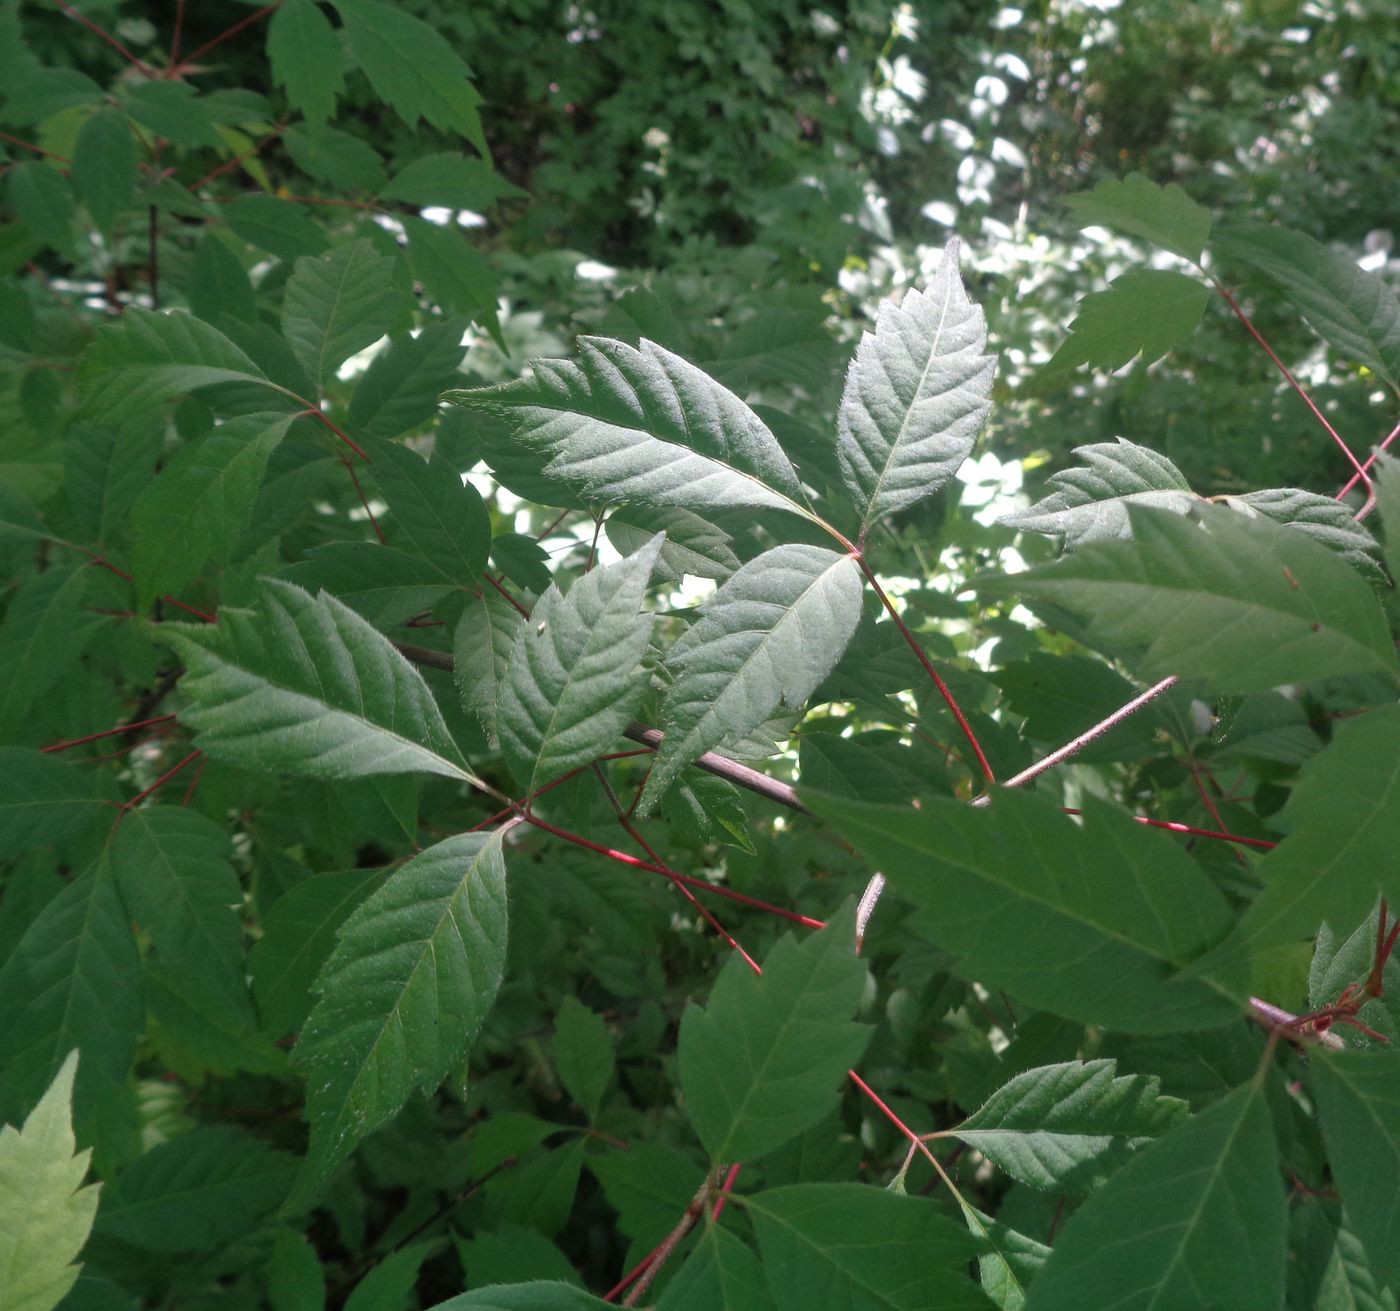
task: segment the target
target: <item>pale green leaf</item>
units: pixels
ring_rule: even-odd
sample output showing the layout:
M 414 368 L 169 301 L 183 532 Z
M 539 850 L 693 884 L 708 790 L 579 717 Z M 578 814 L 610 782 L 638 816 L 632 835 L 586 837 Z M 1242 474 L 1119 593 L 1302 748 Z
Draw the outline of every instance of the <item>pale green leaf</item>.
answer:
M 293 1059 L 308 1077 L 307 1112 L 312 1128 L 310 1155 L 297 1191 L 303 1198 L 314 1194 L 337 1163 L 346 1158 L 360 1140 L 394 1116 L 414 1091 L 431 1092 L 464 1060 L 499 987 L 506 951 L 506 875 L 500 832 L 492 834 L 461 834 L 432 846 L 409 861 L 349 917 L 316 986 L 321 996 L 303 1029 Z
M 231 1126 L 209 1126 L 155 1146 L 118 1175 L 105 1192 L 97 1222 L 98 1233 L 149 1251 L 167 1253 L 212 1251 L 241 1236 L 283 1201 L 296 1173 L 296 1159 Z
M 267 53 L 274 81 L 285 89 L 289 103 L 303 114 L 309 123 L 323 121 L 334 113 L 336 101 L 344 85 L 343 58 L 339 38 L 315 0 L 288 0 L 272 16 L 267 35 Z
M 0 1128 L 0 1304 L 7 1311 L 52 1311 L 77 1280 L 81 1267 L 74 1263 L 86 1241 L 98 1207 L 100 1185 L 82 1186 L 91 1151 L 78 1152 L 71 1122 L 71 1107 L 78 1052 L 67 1055 L 48 1087 L 18 1131 L 8 1124 Z
M 131 201 L 137 179 L 138 149 L 131 127 L 118 111 L 103 109 L 92 115 L 83 126 L 73 147 L 71 178 L 75 191 L 86 206 L 97 228 L 103 233 L 110 236 L 114 222 Z
M 499 708 L 510 665 L 510 657 L 519 631 L 527 621 L 499 592 L 487 586 L 480 595 L 469 600 L 454 632 L 454 675 L 465 709 L 476 715 L 493 748 L 498 745 Z
M 842 479 L 860 516 L 862 535 L 877 521 L 936 492 L 952 478 L 969 453 L 987 413 L 995 365 L 994 358 L 985 354 L 986 332 L 984 313 L 967 295 L 958 272 L 958 242 L 949 242 L 929 290 L 910 290 L 899 305 L 887 300 L 880 308 L 874 332 L 864 333 L 848 374 L 837 421 L 837 453 Z
M 657 578 L 680 583 L 685 575 L 723 580 L 740 567 L 740 560 L 732 548 L 729 534 L 703 517 L 677 506 L 658 508 L 636 505 L 620 507 L 608 516 L 605 526 L 606 535 L 622 554 L 630 554 L 659 532 L 666 533 L 656 571 Z
M 1179 969 L 1222 938 L 1233 920 L 1226 902 L 1207 876 L 1168 836 L 1151 832 L 1106 804 L 1085 798 L 1083 825 L 1063 815 L 1055 804 L 1034 794 L 994 791 L 990 805 L 978 808 L 940 797 L 924 797 L 919 809 L 885 806 L 805 792 L 802 798 L 887 876 L 895 890 L 923 912 L 915 926 L 952 955 L 955 972 L 1054 1014 L 1127 1032 L 1167 1032 L 1222 1025 L 1240 1013 L 1240 1005 L 1224 987 L 1178 976 Z
M 381 869 L 314 874 L 301 880 L 275 901 L 261 922 L 261 935 L 248 954 L 248 965 L 253 991 L 264 1026 L 274 1037 L 299 1029 L 313 1006 L 312 985 L 334 946 L 336 935 L 349 915 L 377 888 L 386 875 Z
M 1283 684 L 1352 674 L 1395 671 L 1396 659 L 1382 610 L 1370 586 L 1349 565 L 1301 533 L 1263 519 L 1249 519 L 1222 507 L 1200 506 L 1188 518 L 1142 506 L 1127 507 L 1132 540 L 1092 543 L 1052 564 L 1009 577 L 977 579 L 982 592 L 1008 592 L 1061 605 L 1088 618 L 1090 635 L 1106 642 L 1146 646 L 1139 668 L 1144 677 L 1201 677 L 1222 693 L 1264 691 Z
M 851 557 L 811 545 L 778 546 L 744 565 L 702 606 L 699 619 L 673 647 L 666 662 L 676 675 L 663 703 L 663 738 L 649 777 L 639 811 L 646 814 L 684 767 L 728 737 L 745 734 L 778 713 L 797 712 L 838 661 L 860 620 L 862 595 L 859 569 Z
M 425 423 L 436 414 L 441 392 L 458 378 L 465 349 L 462 343 L 465 325 L 460 318 L 427 326 L 415 336 L 405 334 L 395 337 L 387 348 L 375 356 L 354 390 L 347 413 L 351 429 L 375 439 L 390 439 Z
M 59 758 L 21 747 L 0 747 L 0 840 L 0 848 L 12 859 L 32 849 L 63 840 L 86 829 L 105 812 L 112 813 L 107 802 L 97 797 L 92 778 L 79 767 L 64 764 Z
M 378 96 L 390 104 L 411 129 L 422 119 L 442 131 L 460 133 L 485 156 L 487 149 L 477 108 L 482 99 L 471 83 L 469 69 L 445 38 L 425 22 L 404 9 L 375 0 L 332 0 L 344 23 L 352 54 Z
M 390 510 L 385 526 L 401 549 L 412 551 L 431 563 L 445 580 L 462 588 L 477 583 L 487 562 L 491 541 L 491 518 L 480 495 L 442 454 L 428 461 L 406 447 L 390 442 L 374 446 L 371 472 Z
M 188 668 L 180 686 L 190 700 L 179 714 L 197 733 L 196 742 L 211 755 L 250 768 L 332 779 L 420 771 L 476 783 L 420 674 L 368 623 L 328 594 L 315 597 L 289 583 L 264 579 L 255 609 L 221 609 L 217 626 L 163 625 L 160 636 L 176 648 Z
M 1237 1311 L 1279 1311 L 1284 1302 L 1286 1210 L 1274 1135 L 1262 1086 L 1253 1084 L 1240 1088 L 1135 1156 L 1069 1219 L 1030 1290 L 1029 1311 L 1082 1311 L 1088 1307 L 1135 1311 L 1215 1305 Z
M 129 306 L 119 322 L 99 329 L 78 370 L 78 383 L 85 396 L 87 411 L 102 422 L 111 423 L 156 406 L 173 397 L 216 383 L 251 383 L 280 391 L 254 362 L 223 333 L 189 314 L 149 311 Z
M 270 456 L 295 420 L 296 415 L 254 414 L 232 419 L 183 448 L 144 489 L 130 511 L 136 535 L 131 564 L 137 581 L 138 602 L 143 610 L 161 593 L 176 592 L 198 576 L 207 563 L 228 564 L 245 534 Z
M 1293 528 L 1332 550 L 1373 581 L 1384 583 L 1386 576 L 1379 564 L 1377 542 L 1367 529 L 1355 519 L 1353 508 L 1333 497 L 1296 488 L 1278 488 L 1262 490 L 1225 498 L 1225 504 L 1247 515 L 1259 515 Z
M 1199 265 L 1211 228 L 1210 212 L 1199 205 L 1177 184 L 1158 185 L 1139 173 L 1132 173 L 1120 180 L 1102 181 L 1090 191 L 1067 197 L 1064 202 L 1079 227 L 1102 226 L 1142 239 Z
M 1234 934 L 1221 948 L 1220 958 L 1228 959 L 1240 951 L 1254 952 L 1314 933 L 1324 918 L 1343 925 L 1366 917 L 1378 890 L 1400 902 L 1400 879 L 1396 879 L 1394 855 L 1400 848 L 1400 706 L 1388 705 L 1341 723 L 1332 742 L 1304 764 L 1284 813 L 1292 831 L 1256 868 L 1265 887 L 1242 917 Z
M 652 615 L 639 612 L 662 543 L 659 535 L 635 554 L 609 566 L 595 569 L 577 580 L 565 596 L 552 584 L 534 607 L 529 623 L 517 627 L 499 697 L 497 727 L 503 752 L 518 780 L 529 792 L 606 752 L 633 716 L 647 683 L 639 667 L 651 634 Z
M 789 934 L 780 939 L 766 959 L 760 976 L 737 953 L 731 954 L 715 983 L 706 1008 L 688 1007 L 682 1020 L 678 1049 L 681 1084 L 690 1121 L 715 1164 L 762 1157 L 818 1121 L 836 1105 L 845 1072 L 858 1060 L 870 1037 L 870 1028 L 851 1020 L 865 987 L 866 969 L 854 953 L 852 916 L 846 913 L 799 945 Z
M 1185 1102 L 1161 1095 L 1157 1078 L 1142 1074 L 1116 1075 L 1115 1061 L 1103 1059 L 1043 1066 L 1018 1074 L 992 1094 L 978 1110 L 949 1132 L 972 1147 L 1020 1182 L 1037 1188 L 1075 1194 L 1090 1191 L 1122 1163 L 1133 1150 L 1177 1126 L 1189 1113 Z
M 1361 269 L 1352 257 L 1332 250 L 1303 233 L 1279 227 L 1239 226 L 1220 233 L 1212 243 L 1212 250 L 1229 263 L 1239 263 L 1266 275 L 1283 293 L 1288 302 L 1332 348 L 1373 371 L 1395 391 L 1400 392 L 1400 298 L 1380 273 Z
M 556 1019 L 553 1052 L 555 1068 L 565 1088 L 590 1120 L 596 1119 L 605 1092 L 613 1077 L 615 1060 L 613 1039 L 603 1018 L 571 996 L 565 996 Z
M 377 341 L 386 332 L 398 305 L 393 289 L 394 258 L 378 254 L 368 239 L 358 239 L 320 255 L 297 258 L 285 288 L 281 317 L 282 331 L 309 376 L 319 386 L 324 386 L 341 364 L 352 355 Z
M 1313 1079 L 1329 1159 L 1351 1223 L 1380 1284 L 1400 1288 L 1400 1051 L 1335 1052 L 1317 1051 L 1312 1062 Z
M 746 1199 L 745 1208 L 752 1219 L 776 1311 L 911 1311 L 984 1311 L 992 1305 L 964 1273 L 979 1244 L 966 1230 L 943 1215 L 933 1200 L 898 1195 L 881 1188 L 849 1182 L 776 1187 Z
M 1127 538 L 1131 532 L 1127 511 L 1130 504 L 1154 506 L 1183 513 L 1198 501 L 1181 472 L 1164 456 L 1120 437 L 1114 443 L 1098 443 L 1074 448 L 1083 465 L 1058 472 L 1048 479 L 1049 494 L 1030 507 L 1002 517 L 999 522 L 1023 531 L 1059 536 L 1067 549 L 1090 542 Z
M 600 505 L 630 501 L 657 506 L 679 505 L 701 514 L 717 509 L 778 508 L 809 518 L 795 471 L 768 429 L 739 398 L 677 356 L 644 339 L 638 348 L 605 338 L 579 338 L 580 364 L 557 360 L 534 360 L 532 377 L 470 391 L 449 391 L 444 399 L 501 416 L 513 425 L 515 441 L 547 462 L 542 472 L 572 491 Z
M 1090 294 L 1081 300 L 1068 337 L 1036 375 L 1040 381 L 1071 372 L 1086 363 L 1097 369 L 1116 370 L 1141 355 L 1145 367 L 1160 359 L 1194 331 L 1212 294 L 1208 286 L 1172 270 L 1133 270 L 1114 280 L 1105 291 Z

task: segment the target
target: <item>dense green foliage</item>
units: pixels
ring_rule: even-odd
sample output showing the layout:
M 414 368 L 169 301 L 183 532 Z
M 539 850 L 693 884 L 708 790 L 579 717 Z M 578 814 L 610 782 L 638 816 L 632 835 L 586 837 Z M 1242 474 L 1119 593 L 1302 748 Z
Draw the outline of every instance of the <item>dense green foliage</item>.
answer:
M 1369 449 L 1400 431 L 1400 300 L 1385 260 L 1400 86 L 1391 0 L 1351 6 L 1090 6 L 682 4 L 658 6 L 288 0 L 267 7 L 0 4 L 0 1030 L 0 1311 L 689 1308 L 1394 1308 L 1400 1288 L 1400 979 L 1392 962 L 1400 902 L 1400 464 Z

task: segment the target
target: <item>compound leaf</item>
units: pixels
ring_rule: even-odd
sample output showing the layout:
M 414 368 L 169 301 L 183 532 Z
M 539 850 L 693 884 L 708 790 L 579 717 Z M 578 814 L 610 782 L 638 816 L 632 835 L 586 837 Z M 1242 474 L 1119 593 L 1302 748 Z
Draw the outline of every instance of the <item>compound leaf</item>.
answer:
M 958 271 L 958 246 L 955 238 L 946 248 L 936 276 L 927 291 L 910 290 L 899 305 L 886 301 L 879 310 L 875 331 L 864 333 L 849 371 L 838 417 L 837 453 L 842 479 L 860 515 L 863 534 L 873 523 L 936 492 L 952 478 L 969 453 L 988 410 L 995 360 L 984 353 L 986 334 L 984 311 L 967 296 Z

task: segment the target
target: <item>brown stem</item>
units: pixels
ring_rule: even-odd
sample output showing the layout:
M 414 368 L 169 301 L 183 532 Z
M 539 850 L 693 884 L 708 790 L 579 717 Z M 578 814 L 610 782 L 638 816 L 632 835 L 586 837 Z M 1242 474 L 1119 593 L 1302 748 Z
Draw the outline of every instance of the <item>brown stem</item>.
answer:
M 156 78 L 156 72 L 118 40 L 99 25 L 86 17 L 73 6 L 64 0 L 55 0 L 57 7 L 70 17 L 77 21 L 124 58 L 136 69 L 148 78 Z

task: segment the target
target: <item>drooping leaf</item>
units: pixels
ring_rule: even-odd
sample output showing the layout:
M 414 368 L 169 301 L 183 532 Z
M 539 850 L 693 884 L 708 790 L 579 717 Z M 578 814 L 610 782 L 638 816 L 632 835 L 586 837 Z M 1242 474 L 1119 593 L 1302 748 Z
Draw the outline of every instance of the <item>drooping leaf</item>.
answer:
M 92 115 L 83 126 L 74 145 L 71 178 L 75 190 L 88 209 L 97 228 L 109 237 L 114 223 L 130 201 L 136 186 L 138 157 L 137 145 L 130 126 L 119 112 L 105 108 Z
M 614 1046 L 612 1037 L 604 1020 L 573 997 L 566 996 L 556 1018 L 553 1051 L 555 1067 L 563 1085 L 590 1120 L 595 1120 L 614 1072 Z
M 1372 1270 L 1381 1284 L 1400 1285 L 1400 1118 L 1400 1053 L 1390 1050 L 1333 1053 L 1319 1050 L 1311 1066 L 1328 1156 L 1352 1226 L 1360 1240 Z
M 75 1047 L 83 1054 L 76 1105 L 80 1121 L 99 1084 L 125 1082 L 145 1018 L 141 989 L 141 965 L 127 912 L 118 894 L 109 853 L 105 853 L 45 905 L 0 971 L 0 1117 L 13 1116 L 16 1107 L 32 1105 Z
M 69 1053 L 19 1130 L 9 1125 L 0 1126 L 0 1268 L 5 1278 L 0 1300 L 7 1311 L 49 1311 L 60 1303 L 79 1277 L 81 1266 L 75 1262 L 86 1241 L 98 1208 L 100 1185 L 83 1186 L 91 1151 L 77 1151 L 70 1116 L 78 1052 Z
M 1324 340 L 1336 350 L 1375 372 L 1394 391 L 1400 392 L 1400 298 L 1379 273 L 1361 269 L 1352 258 L 1332 250 L 1303 233 L 1279 227 L 1241 225 L 1219 233 L 1212 243 L 1213 251 L 1228 262 L 1242 264 L 1265 275 Z
M 971 1207 L 964 1200 L 960 1205 L 970 1232 L 981 1241 L 984 1249 L 978 1256 L 980 1285 L 985 1295 L 1002 1311 L 1024 1311 L 1027 1300 L 1027 1289 L 1049 1255 L 1050 1248 Z
M 395 1115 L 414 1091 L 430 1092 L 465 1058 L 500 984 L 506 949 L 506 897 L 502 834 L 460 834 L 428 848 L 403 866 L 347 919 L 316 986 L 321 996 L 302 1031 L 293 1059 L 308 1076 L 307 1112 L 312 1128 L 311 1148 L 297 1191 L 305 1198 L 314 1195 L 330 1171 L 361 1139 Z
M 267 35 L 267 52 L 274 81 L 285 89 L 289 103 L 303 114 L 308 122 L 323 121 L 331 116 L 344 83 L 343 58 L 339 40 L 316 0 L 288 0 L 272 16 Z
M 156 1146 L 123 1171 L 105 1192 L 97 1221 L 98 1232 L 149 1251 L 165 1253 L 210 1251 L 241 1235 L 283 1201 L 296 1172 L 296 1159 L 231 1126 L 208 1126 Z
M 281 317 L 282 331 L 306 371 L 316 384 L 323 386 L 346 359 L 378 340 L 388 328 L 397 307 L 392 285 L 394 259 L 378 254 L 367 239 L 360 239 L 318 255 L 298 258 L 285 288 Z
M 855 631 L 861 612 L 860 571 L 851 557 L 814 546 L 790 545 L 774 548 L 739 568 L 702 607 L 700 618 L 673 647 L 666 662 L 676 673 L 663 705 L 664 739 L 659 747 L 639 809 L 646 814 L 686 765 L 730 736 L 747 733 L 780 711 L 797 711 L 835 665 Z
M 246 532 L 269 459 L 297 416 L 289 414 L 255 414 L 233 419 L 182 449 L 138 497 L 130 513 L 137 537 L 131 562 L 138 586 L 138 602 L 143 610 L 161 593 L 176 592 L 199 575 L 208 562 L 227 564 Z
M 1076 1194 L 1089 1191 L 1111 1173 L 1135 1149 L 1175 1127 L 1189 1114 L 1185 1101 L 1161 1095 L 1157 1078 L 1140 1074 L 1117 1075 L 1113 1060 L 1093 1060 L 1045 1066 L 1025 1071 L 999 1088 L 980 1108 L 949 1133 L 974 1148 L 1020 1182 L 1036 1188 Z
M 1211 230 L 1210 212 L 1199 205 L 1177 184 L 1158 185 L 1139 173 L 1132 173 L 1120 180 L 1107 180 L 1099 183 L 1091 191 L 1066 197 L 1064 201 L 1078 227 L 1104 226 L 1142 239 L 1198 265 Z
M 437 411 L 440 393 L 457 378 L 465 350 L 462 343 L 465 325 L 459 318 L 426 327 L 416 335 L 395 335 L 388 348 L 376 355 L 360 380 L 350 400 L 348 415 L 351 429 L 374 439 L 390 439 L 429 421 Z
M 688 1007 L 682 1020 L 678 1050 L 682 1088 L 690 1121 L 715 1164 L 764 1156 L 822 1118 L 835 1105 L 844 1074 L 865 1049 L 871 1030 L 851 1019 L 865 985 L 865 966 L 855 957 L 851 915 L 845 914 L 800 945 L 787 935 L 768 954 L 761 977 L 735 952 L 719 973 L 706 1008 Z
M 1284 1303 L 1286 1208 L 1268 1107 L 1260 1085 L 1241 1087 L 1136 1155 L 1068 1220 L 1030 1291 L 1029 1311 L 1046 1311 L 1111 1305 L 1127 1311 L 1203 1305 L 1203 1300 L 1243 1311 L 1277 1311 Z
M 0 847 L 12 859 L 34 848 L 62 840 L 88 827 L 105 811 L 111 812 L 108 803 L 96 795 L 91 781 L 80 769 L 67 765 L 55 756 L 17 747 L 0 747 Z
M 1054 490 L 1031 507 L 1002 517 L 1000 522 L 1023 531 L 1059 536 L 1067 549 L 1089 542 L 1127 538 L 1131 531 L 1126 508 L 1133 503 L 1184 512 L 1198 501 L 1181 472 L 1165 457 L 1120 437 L 1113 443 L 1097 443 L 1075 448 L 1074 453 L 1084 464 L 1051 475 L 1047 485 Z
M 1342 723 L 1331 743 L 1304 764 L 1284 812 L 1292 831 L 1257 867 L 1265 887 L 1240 920 L 1233 936 L 1220 948 L 1223 960 L 1238 952 L 1256 951 L 1313 933 L 1324 918 L 1343 925 L 1364 918 L 1375 900 L 1378 883 L 1384 895 L 1400 899 L 1400 881 L 1395 876 L 1392 856 L 1400 843 L 1400 706 L 1389 705 Z
M 745 1207 L 753 1221 L 776 1311 L 804 1311 L 816 1307 L 871 1311 L 984 1311 L 992 1305 L 964 1273 L 978 1246 L 972 1235 L 939 1212 L 936 1203 L 856 1183 L 807 1184 L 768 1189 L 746 1200 Z
M 107 424 L 156 407 L 168 399 L 213 384 L 230 382 L 251 383 L 277 390 L 259 367 L 223 333 L 188 314 L 147 311 L 129 306 L 119 322 L 99 329 L 78 370 L 78 382 L 89 412 Z
M 632 717 L 646 686 L 638 671 L 652 629 L 652 616 L 639 610 L 663 541 L 659 535 L 638 552 L 610 566 L 598 568 L 578 579 L 565 597 L 553 584 L 534 606 L 529 623 L 517 627 L 498 701 L 497 729 L 504 755 L 518 781 L 529 791 L 605 753 Z
M 1222 507 L 1198 506 L 1187 519 L 1160 509 L 1129 506 L 1130 540 L 1090 544 L 1054 563 L 1015 576 L 977 579 L 979 591 L 1043 598 L 1087 616 L 1091 635 L 1109 642 L 1145 645 L 1139 671 L 1150 679 L 1170 674 L 1203 678 L 1224 694 L 1263 691 L 1282 684 L 1351 674 L 1395 671 L 1396 661 L 1380 607 L 1371 588 L 1352 568 L 1303 534 L 1263 519 L 1248 519 Z
M 344 23 L 354 59 L 378 95 L 390 104 L 411 129 L 422 119 L 442 131 L 460 133 L 484 155 L 488 153 L 477 108 L 482 100 L 470 81 L 470 71 L 446 39 L 425 22 L 403 9 L 374 0 L 332 0 Z
M 1385 574 L 1379 564 L 1377 541 L 1355 517 L 1351 508 L 1334 498 L 1296 488 L 1279 488 L 1262 490 L 1225 498 L 1225 504 L 1248 515 L 1260 515 L 1293 528 L 1331 549 L 1374 581 L 1384 582 Z
M 481 496 L 441 454 L 428 462 L 407 447 L 390 442 L 374 446 L 372 472 L 393 516 L 387 526 L 401 548 L 412 551 L 431 563 L 447 581 L 464 588 L 478 581 L 487 561 L 491 540 L 491 520 Z
M 779 508 L 808 517 L 795 471 L 766 427 L 740 399 L 679 357 L 644 339 L 638 349 L 605 338 L 579 338 L 580 362 L 534 360 L 532 377 L 471 391 L 449 391 L 443 399 L 501 416 L 512 424 L 516 442 L 547 461 L 543 473 L 592 502 L 604 505 L 630 501 L 657 506 L 679 505 L 702 515 L 714 509 Z
M 899 306 L 887 301 L 881 306 L 874 332 L 864 333 L 849 371 L 837 421 L 837 453 L 843 482 L 860 516 L 862 534 L 878 520 L 935 493 L 952 478 L 970 451 L 988 410 L 995 360 L 984 353 L 987 332 L 982 309 L 967 296 L 958 271 L 957 239 L 949 242 L 929 290 L 910 290 Z
M 1173 270 L 1133 270 L 1114 280 L 1107 289 L 1082 298 L 1068 336 L 1036 376 L 1042 381 L 1068 373 L 1085 364 L 1104 370 L 1117 370 L 1141 355 L 1145 367 L 1163 357 L 1198 326 L 1212 293 L 1209 287 Z
M 952 955 L 957 972 L 1042 1010 L 1126 1032 L 1167 1032 L 1225 1024 L 1240 1011 L 1229 990 L 1178 976 L 1179 969 L 1220 939 L 1233 921 L 1226 902 L 1203 871 L 1166 836 L 1149 832 L 1113 808 L 1086 798 L 1081 827 L 1040 796 L 999 790 L 984 809 L 937 797 L 924 797 L 918 810 L 802 792 L 813 811 L 830 822 L 887 876 L 897 892 L 927 913 L 917 924 Z
M 331 778 L 423 771 L 475 783 L 421 675 L 367 622 L 326 593 L 315 598 L 290 583 L 264 579 L 255 609 L 222 609 L 217 626 L 162 625 L 161 638 L 176 647 L 188 669 L 180 684 L 191 701 L 180 713 L 182 720 L 197 731 L 197 743 L 212 755 L 249 768 Z
M 490 562 L 507 580 L 529 592 L 542 593 L 550 586 L 552 579 L 549 554 L 535 538 L 517 533 L 499 533 L 492 538 L 490 549 Z
M 487 586 L 480 595 L 468 601 L 454 634 L 454 675 L 465 709 L 476 715 L 493 748 L 498 745 L 499 708 L 518 631 L 524 628 L 526 619 L 498 592 Z

